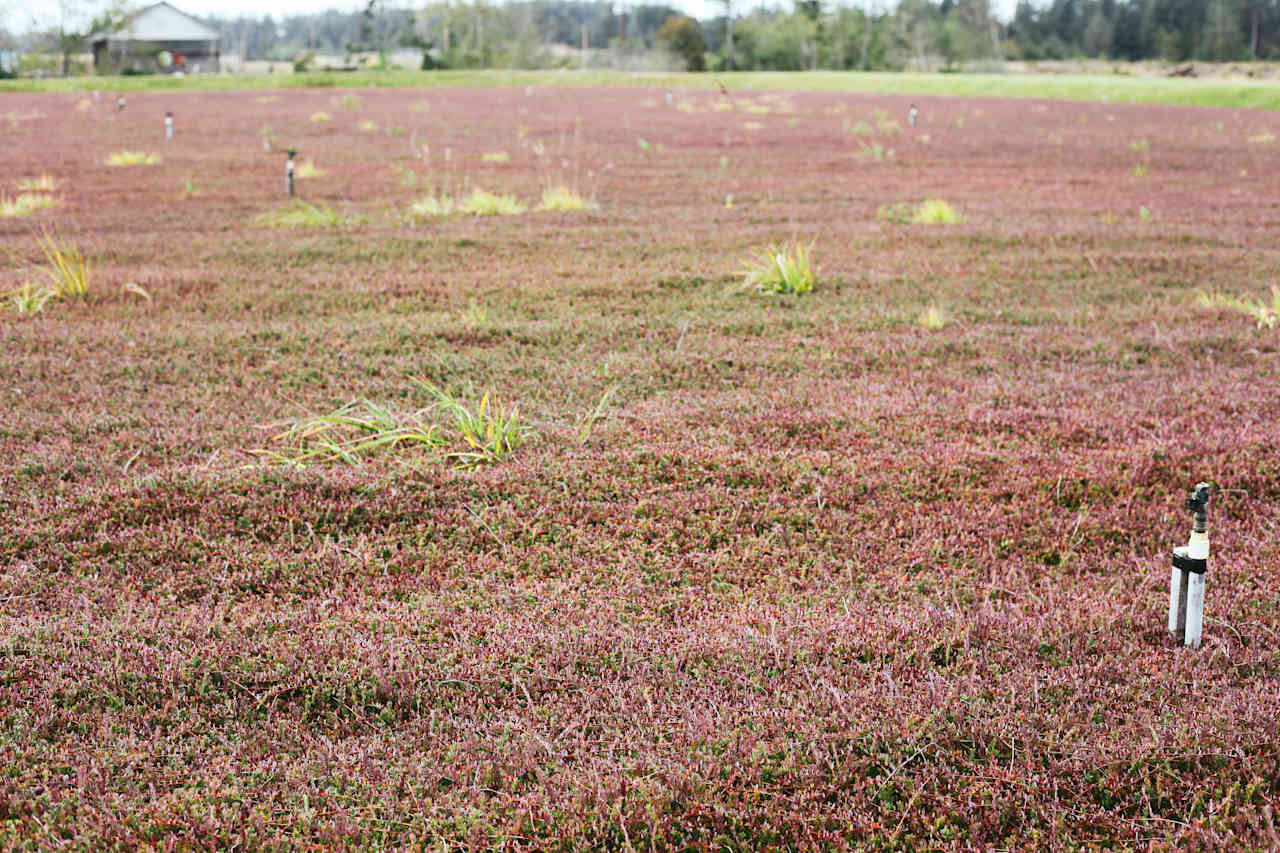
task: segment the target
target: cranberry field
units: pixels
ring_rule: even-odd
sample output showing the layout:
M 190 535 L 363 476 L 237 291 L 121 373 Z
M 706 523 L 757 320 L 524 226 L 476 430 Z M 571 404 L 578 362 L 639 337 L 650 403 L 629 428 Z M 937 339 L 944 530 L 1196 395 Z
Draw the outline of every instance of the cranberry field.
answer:
M 5 94 L 0 100 L 4 312 L 0 324 L 0 846 L 580 848 L 639 849 L 1280 848 L 1280 420 L 1280 112 L 1098 103 L 646 88 L 442 88 L 141 93 Z M 1186 492 L 1200 479 L 1213 484 L 1204 645 L 1186 651 L 1166 636 L 1170 548 L 1187 540 Z M 798 245 L 811 248 L 815 287 L 797 295 L 744 286 L 745 264 Z M 48 253 L 74 261 L 74 246 L 90 264 L 85 294 L 53 281 Z M 542 209 L 543 191 L 560 186 L 582 209 Z M 928 199 L 945 201 L 953 221 L 915 222 Z M 285 195 L 286 148 L 296 147 L 296 202 Z

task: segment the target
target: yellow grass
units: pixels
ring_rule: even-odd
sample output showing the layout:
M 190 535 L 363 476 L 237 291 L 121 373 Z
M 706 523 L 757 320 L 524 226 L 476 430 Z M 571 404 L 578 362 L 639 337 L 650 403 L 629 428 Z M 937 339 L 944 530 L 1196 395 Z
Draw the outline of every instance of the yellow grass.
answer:
M 145 152 L 124 150 L 110 154 L 107 160 L 107 165 L 115 167 L 124 167 L 142 165 L 157 165 L 161 160 L 160 156 Z

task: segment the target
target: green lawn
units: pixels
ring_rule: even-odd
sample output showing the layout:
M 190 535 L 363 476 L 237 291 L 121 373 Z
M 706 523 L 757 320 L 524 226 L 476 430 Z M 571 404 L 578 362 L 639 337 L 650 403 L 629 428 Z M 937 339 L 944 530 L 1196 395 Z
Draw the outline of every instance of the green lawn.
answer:
M 549 71 L 371 71 L 350 73 L 320 72 L 301 74 L 199 76 L 178 79 L 166 76 L 96 77 L 44 80 L 25 79 L 0 81 L 0 92 L 29 91 L 49 92 L 80 91 L 92 88 L 113 91 L 139 91 L 163 89 L 222 90 L 334 87 L 348 88 L 444 86 L 633 86 L 696 88 L 762 89 L 992 97 L 997 98 L 1049 98 L 1065 100 L 1267 109 L 1280 109 L 1280 86 L 1265 81 L 1221 80 L 1090 75 L 929 74 L 874 72 L 746 72 L 722 74 Z

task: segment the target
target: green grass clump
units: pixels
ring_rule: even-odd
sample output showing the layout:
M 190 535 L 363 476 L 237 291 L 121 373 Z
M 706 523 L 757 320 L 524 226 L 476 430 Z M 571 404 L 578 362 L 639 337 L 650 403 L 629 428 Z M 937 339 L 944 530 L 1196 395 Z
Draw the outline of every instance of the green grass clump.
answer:
M 942 309 L 936 303 L 932 303 L 925 308 L 917 318 L 916 323 L 921 327 L 929 331 L 935 331 L 940 330 L 946 326 L 949 322 L 948 318 Z
M 4 294 L 13 310 L 23 314 L 41 313 L 50 301 L 67 298 L 84 298 L 89 291 L 91 274 L 90 263 L 75 243 L 64 243 L 55 236 L 44 234 L 39 239 L 39 245 L 46 262 L 43 272 L 49 283 L 42 286 L 27 282 L 17 289 Z
M 410 205 L 409 212 L 410 217 L 415 219 L 444 217 L 452 214 L 458 210 L 457 202 L 451 197 L 446 195 L 437 196 L 433 195 L 414 202 Z
M 916 224 L 955 224 L 964 220 L 946 201 L 939 199 L 927 199 L 915 208 L 910 221 Z
M 331 116 L 329 113 L 322 111 L 317 111 L 311 115 L 309 120 L 314 123 L 321 123 L 331 121 Z
M 445 441 L 437 426 L 424 420 L 423 412 L 399 414 L 365 399 L 352 401 L 327 414 L 298 419 L 273 438 L 291 447 L 283 452 L 260 450 L 263 455 L 300 467 L 315 462 L 334 461 L 357 465 L 364 459 L 380 451 L 408 447 L 439 448 Z
M 477 188 L 471 195 L 461 201 L 458 206 L 459 211 L 476 215 L 517 215 L 525 212 L 528 208 L 519 202 L 514 196 L 493 194 Z
M 452 424 L 444 428 L 451 438 L 452 449 L 446 451 L 445 457 L 461 468 L 472 468 L 502 461 L 531 438 L 534 433 L 533 428 L 524 423 L 517 407 L 506 408 L 489 392 L 485 393 L 478 404 L 468 405 L 429 382 L 414 380 L 435 398 L 435 408 Z
M 1216 291 L 1200 291 L 1197 295 L 1197 304 L 1204 308 L 1217 309 L 1226 308 L 1246 315 L 1254 319 L 1259 328 L 1275 328 L 1280 325 L 1280 286 L 1272 285 L 1271 290 L 1271 299 L 1270 304 L 1262 300 L 1247 296 L 1236 297 Z
M 894 150 L 890 148 L 888 149 L 878 143 L 871 143 L 869 144 L 861 144 L 858 151 L 855 154 L 856 159 L 863 161 L 873 161 L 878 162 L 894 157 Z
M 8 294 L 11 309 L 20 314 L 32 314 L 41 313 L 48 302 L 57 297 L 57 292 L 47 287 L 36 287 L 32 282 L 27 282 L 20 288 Z
M 510 155 L 505 151 L 499 151 L 482 154 L 482 158 L 483 162 L 494 163 L 506 163 L 510 162 Z
M 401 413 L 362 398 L 352 401 L 327 414 L 297 419 L 274 438 L 288 447 L 284 451 L 260 450 L 256 452 L 272 459 L 300 467 L 319 462 L 338 462 L 354 465 L 380 453 L 401 450 L 427 451 L 427 459 L 451 462 L 456 467 L 467 469 L 502 461 L 531 438 L 534 430 L 524 423 L 517 407 L 505 408 L 487 391 L 476 405 L 465 403 L 427 381 L 413 380 L 434 399 L 429 407 Z
M 118 167 L 125 167 L 141 165 L 157 165 L 161 160 L 159 155 L 139 151 L 123 150 L 109 155 L 106 162 L 109 166 Z
M 538 210 L 564 211 L 578 211 L 585 210 L 591 207 L 590 202 L 566 186 L 560 185 L 554 187 L 550 187 L 544 190 Z
M 15 217 L 28 217 L 39 211 L 53 207 L 60 203 L 59 200 L 45 194 L 25 192 L 11 199 L 0 193 L 0 218 Z
M 359 122 L 358 128 L 361 132 L 365 132 L 367 133 L 377 131 L 377 125 L 373 121 L 367 120 Z
M 747 262 L 743 287 L 757 287 L 761 292 L 801 294 L 812 290 L 816 282 L 816 271 L 811 263 L 810 248 L 797 243 L 788 248 L 774 248 L 759 253 L 758 259 Z
M 344 224 L 344 218 L 331 208 L 325 205 L 316 206 L 306 202 L 299 201 L 274 210 L 262 213 L 253 220 L 256 225 L 277 228 L 296 228 L 335 227 Z
M 58 298 L 83 297 L 88 294 L 90 279 L 90 264 L 77 245 L 70 243 L 63 243 L 55 237 L 45 234 L 40 240 L 40 245 L 48 266 L 46 272 L 52 284 L 52 289 Z

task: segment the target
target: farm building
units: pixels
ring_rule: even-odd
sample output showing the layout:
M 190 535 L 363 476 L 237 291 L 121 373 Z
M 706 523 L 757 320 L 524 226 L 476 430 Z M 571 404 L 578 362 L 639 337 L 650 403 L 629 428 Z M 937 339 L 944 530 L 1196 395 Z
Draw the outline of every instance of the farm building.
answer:
M 219 69 L 219 33 L 166 2 L 158 2 L 134 14 L 119 28 L 113 31 L 96 33 L 87 38 L 92 48 L 95 72 L 106 74 L 136 72 L 183 73 L 216 73 Z

